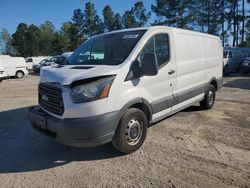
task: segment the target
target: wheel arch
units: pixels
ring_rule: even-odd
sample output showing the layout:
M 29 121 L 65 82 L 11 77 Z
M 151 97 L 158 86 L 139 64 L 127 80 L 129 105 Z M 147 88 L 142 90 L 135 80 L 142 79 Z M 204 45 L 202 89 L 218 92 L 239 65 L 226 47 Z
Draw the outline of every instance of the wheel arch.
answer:
M 222 87 L 223 83 L 223 79 L 222 78 L 218 78 L 214 77 L 210 79 L 206 87 L 206 92 L 210 84 L 211 86 L 211 84 L 214 85 L 216 91 Z
M 25 75 L 24 71 L 20 70 L 17 70 L 15 74 L 16 77 L 17 75 L 17 73 L 20 72 L 24 75 Z
M 142 98 L 137 98 L 132 100 L 131 100 L 126 103 L 121 109 L 117 117 L 115 124 L 114 130 L 116 130 L 117 127 L 122 117 L 128 109 L 132 108 L 136 108 L 144 112 L 148 120 L 149 125 L 152 119 L 152 108 L 150 104 L 146 99 Z

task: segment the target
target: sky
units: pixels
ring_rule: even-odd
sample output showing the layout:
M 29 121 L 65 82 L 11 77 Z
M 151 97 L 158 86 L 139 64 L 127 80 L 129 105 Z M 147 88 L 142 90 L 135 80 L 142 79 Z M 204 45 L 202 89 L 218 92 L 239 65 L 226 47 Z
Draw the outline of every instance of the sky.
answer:
M 11 34 L 15 32 L 17 27 L 19 23 L 23 22 L 27 24 L 31 24 L 40 25 L 47 21 L 52 21 L 56 28 L 58 30 L 63 22 L 70 21 L 73 15 L 73 10 L 79 8 L 84 9 L 85 3 L 89 1 L 95 4 L 95 7 L 101 17 L 102 11 L 107 4 L 110 5 L 115 13 L 117 12 L 123 14 L 126 10 L 130 9 L 137 0 L 0 0 L 0 29 L 6 28 Z M 144 3 L 148 11 L 150 11 L 151 4 L 155 3 L 155 0 L 145 0 Z

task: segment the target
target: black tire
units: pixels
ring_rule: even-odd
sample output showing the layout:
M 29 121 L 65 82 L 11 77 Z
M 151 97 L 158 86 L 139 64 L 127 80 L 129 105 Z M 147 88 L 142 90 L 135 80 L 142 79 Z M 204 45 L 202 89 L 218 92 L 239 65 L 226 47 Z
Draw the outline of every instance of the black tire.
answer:
M 207 93 L 206 91 L 205 97 L 200 103 L 201 108 L 205 110 L 211 109 L 213 106 L 215 101 L 216 93 L 215 86 L 211 84 L 208 88 Z
M 0 80 L 0 84 L 2 81 L 3 80 Z
M 24 77 L 24 73 L 21 71 L 17 71 L 16 74 L 16 78 L 21 79 Z
M 136 108 L 130 108 L 132 109 L 128 109 L 126 113 L 124 114 L 119 123 L 114 136 L 112 140 L 112 145 L 118 150 L 123 153 L 129 154 L 139 149 L 142 145 L 145 139 L 147 132 L 148 125 L 148 121 L 146 116 L 145 113 L 140 110 Z

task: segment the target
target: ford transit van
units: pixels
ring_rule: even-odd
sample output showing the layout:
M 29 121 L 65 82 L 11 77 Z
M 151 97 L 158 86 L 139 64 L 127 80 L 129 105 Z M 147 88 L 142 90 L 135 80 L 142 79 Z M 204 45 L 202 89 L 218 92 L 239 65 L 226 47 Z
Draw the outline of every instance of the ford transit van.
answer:
M 4 55 L 6 56 L 0 56 L 0 81 L 11 77 L 15 77 L 20 79 L 24 77 L 24 76 L 28 74 L 27 66 L 24 58 L 20 57 L 14 57 L 8 56 Z
M 68 59 L 64 65 L 55 66 L 42 69 L 39 87 L 39 106 L 29 108 L 29 119 L 35 129 L 65 145 L 83 147 L 96 146 L 111 142 L 115 148 L 124 153 L 130 153 L 140 148 L 146 137 L 148 126 L 190 106 L 198 101 L 203 109 L 209 109 L 213 107 L 217 90 L 222 87 L 223 49 L 219 38 L 211 35 L 179 29 L 159 26 L 154 27 L 129 29 L 102 34 L 91 38 L 80 46 Z

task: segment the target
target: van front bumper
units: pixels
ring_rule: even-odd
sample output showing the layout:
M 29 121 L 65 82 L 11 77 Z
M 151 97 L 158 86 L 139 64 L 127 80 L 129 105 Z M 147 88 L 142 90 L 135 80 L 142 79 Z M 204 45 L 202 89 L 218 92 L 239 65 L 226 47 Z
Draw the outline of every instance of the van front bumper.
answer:
M 111 141 L 115 132 L 117 122 L 118 112 L 113 112 L 91 117 L 59 119 L 45 112 L 39 107 L 31 107 L 28 111 L 29 120 L 31 124 L 34 129 L 65 145 L 79 147 L 92 147 L 102 145 Z

